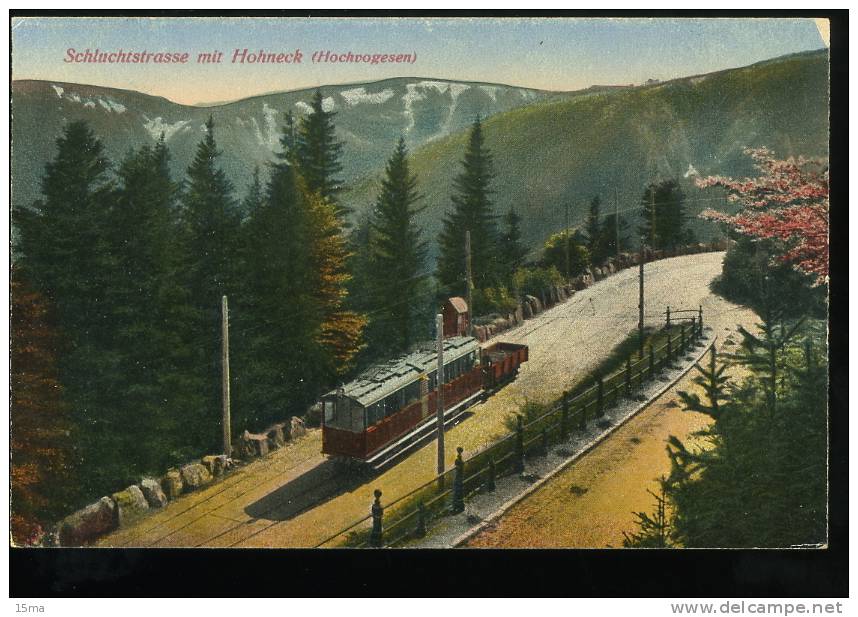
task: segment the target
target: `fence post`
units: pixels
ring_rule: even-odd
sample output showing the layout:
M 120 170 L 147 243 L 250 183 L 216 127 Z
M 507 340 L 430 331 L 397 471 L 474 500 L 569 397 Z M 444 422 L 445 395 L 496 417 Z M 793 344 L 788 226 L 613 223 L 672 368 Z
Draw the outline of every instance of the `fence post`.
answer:
M 671 307 L 667 306 L 666 311 L 666 327 L 670 329 L 671 323 L 671 317 L 670 308 Z
M 464 509 L 464 463 L 462 458 L 463 448 L 457 446 L 457 457 L 455 461 L 455 472 L 452 495 L 451 513 L 461 513 Z
M 631 393 L 631 357 L 629 356 L 626 361 L 625 374 L 625 388 L 626 396 L 629 396 Z
M 382 491 L 377 488 L 374 492 L 375 499 L 372 505 L 371 511 L 372 519 L 372 529 L 370 537 L 370 544 L 372 547 L 379 548 L 382 546 L 383 534 L 383 527 L 382 523 L 383 515 L 383 507 L 380 502 Z
M 524 439 L 523 420 L 521 415 L 517 415 L 517 421 L 514 457 L 515 457 L 514 466 L 516 472 L 521 473 L 524 471 Z
M 415 537 L 422 538 L 426 536 L 427 529 L 426 528 L 426 519 L 425 508 L 422 500 L 418 504 L 418 519 L 417 526 L 415 532 Z
M 604 392 L 602 376 L 600 374 L 597 378 L 597 405 L 596 416 L 601 418 L 604 414 L 604 405 L 603 394 Z
M 491 456 L 489 460 L 488 471 L 488 478 L 486 486 L 489 492 L 494 492 L 496 489 L 496 470 L 494 460 Z
M 703 320 L 703 316 L 702 305 L 699 305 L 698 320 L 698 322 L 701 334 L 702 335 Z
M 654 350 L 651 344 L 649 347 L 649 375 L 650 379 L 654 378 L 655 374 L 655 361 Z
M 542 456 L 547 456 L 548 452 L 548 436 L 547 429 L 543 427 L 541 434 L 541 440 L 540 451 Z
M 667 337 L 667 345 L 665 361 L 663 366 L 666 368 L 669 366 L 673 359 L 672 348 L 672 342 L 670 334 L 668 332 Z
M 587 405 L 586 403 L 582 405 L 581 410 L 580 429 L 582 430 L 586 429 L 587 415 Z
M 686 347 L 686 342 L 685 325 L 681 323 L 681 337 L 680 352 L 684 352 Z
M 697 323 L 696 316 L 692 316 L 691 321 L 691 328 L 690 337 L 692 341 L 696 340 L 698 338 L 697 327 Z
M 563 393 L 561 412 L 560 435 L 561 441 L 566 441 L 568 435 L 568 431 L 569 393 L 567 391 Z

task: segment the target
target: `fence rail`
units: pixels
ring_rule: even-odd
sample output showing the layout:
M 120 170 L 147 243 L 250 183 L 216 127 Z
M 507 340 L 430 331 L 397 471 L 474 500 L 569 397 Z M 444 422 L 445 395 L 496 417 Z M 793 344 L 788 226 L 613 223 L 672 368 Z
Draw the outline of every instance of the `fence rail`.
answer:
M 546 455 L 549 445 L 564 442 L 574 430 L 585 430 L 588 421 L 602 417 L 606 409 L 617 405 L 622 397 L 630 397 L 643 387 L 645 379 L 652 380 L 672 362 L 698 342 L 703 332 L 703 313 L 701 307 L 695 309 L 667 310 L 668 320 L 663 331 L 667 334 L 665 343 L 658 347 L 648 346 L 648 353 L 640 356 L 636 352 L 626 358 L 625 367 L 605 377 L 597 377 L 594 385 L 572 398 L 567 391 L 542 414 L 524 424 L 521 414 L 517 416 L 517 427 L 515 431 L 473 453 L 467 460 L 462 460 L 461 449 L 455 466 L 384 506 L 377 500 L 370 514 L 320 542 L 316 547 L 345 546 L 360 548 L 370 546 L 395 546 L 405 541 L 425 535 L 432 521 L 456 510 L 456 502 L 483 491 L 493 491 L 496 479 L 523 471 L 526 458 Z M 692 321 L 688 331 L 684 323 L 672 324 L 669 315 L 695 313 L 692 317 L 679 319 Z

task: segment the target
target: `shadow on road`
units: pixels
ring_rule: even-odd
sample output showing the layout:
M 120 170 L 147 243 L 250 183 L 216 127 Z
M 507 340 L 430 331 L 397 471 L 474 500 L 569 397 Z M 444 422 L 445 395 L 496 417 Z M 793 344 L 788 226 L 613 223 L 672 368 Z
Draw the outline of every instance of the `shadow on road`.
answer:
M 255 519 L 262 519 L 274 521 L 284 521 L 292 519 L 307 510 L 355 489 L 368 481 L 373 475 L 368 473 L 351 470 L 329 459 L 246 507 L 243 512 Z

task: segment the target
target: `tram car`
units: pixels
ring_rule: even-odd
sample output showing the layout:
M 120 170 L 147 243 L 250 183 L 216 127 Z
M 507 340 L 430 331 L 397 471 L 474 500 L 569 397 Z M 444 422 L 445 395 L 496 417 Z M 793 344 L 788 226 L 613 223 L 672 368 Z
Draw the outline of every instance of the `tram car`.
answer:
M 416 351 L 364 372 L 354 380 L 327 394 L 321 398 L 323 449 L 324 454 L 379 468 L 435 432 L 437 403 L 437 352 L 427 345 L 426 349 Z M 459 335 L 444 339 L 444 361 L 443 400 L 445 425 L 451 423 L 471 405 L 516 376 L 522 363 L 528 360 L 528 346 L 499 342 L 481 349 L 478 339 Z

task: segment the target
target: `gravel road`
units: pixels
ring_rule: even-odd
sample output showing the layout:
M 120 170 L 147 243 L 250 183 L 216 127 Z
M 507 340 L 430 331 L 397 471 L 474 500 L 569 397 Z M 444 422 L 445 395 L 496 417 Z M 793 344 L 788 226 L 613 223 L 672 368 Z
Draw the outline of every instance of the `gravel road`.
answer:
M 363 484 L 347 483 L 335 477 L 321 454 L 318 430 L 306 438 L 234 473 L 227 481 L 175 501 L 164 510 L 101 540 L 103 546 L 311 546 L 368 513 L 374 489 L 381 488 L 385 504 L 434 477 L 435 445 L 430 443 L 387 471 Z M 473 415 L 446 433 L 447 459 L 451 465 L 458 445 L 471 452 L 487 444 L 503 433 L 503 420 L 527 400 L 546 402 L 554 399 L 602 359 L 638 325 L 638 270 L 632 267 L 603 280 L 496 339 L 527 344 L 530 348 L 530 361 L 524 365 L 517 379 L 485 402 L 472 408 Z M 647 325 L 662 324 L 665 307 L 689 309 L 703 305 L 704 315 L 723 317 L 737 308 L 709 292 L 709 283 L 720 273 L 724 253 L 706 253 L 662 260 L 645 265 Z

